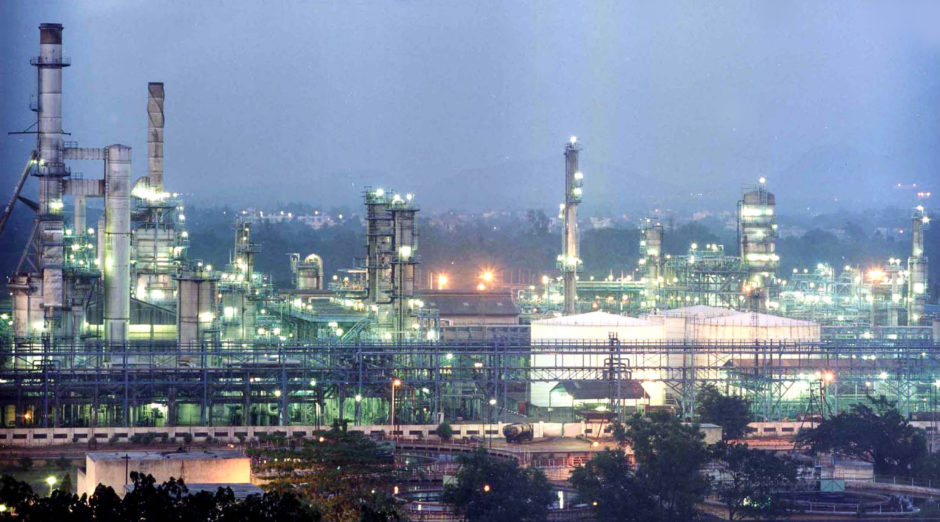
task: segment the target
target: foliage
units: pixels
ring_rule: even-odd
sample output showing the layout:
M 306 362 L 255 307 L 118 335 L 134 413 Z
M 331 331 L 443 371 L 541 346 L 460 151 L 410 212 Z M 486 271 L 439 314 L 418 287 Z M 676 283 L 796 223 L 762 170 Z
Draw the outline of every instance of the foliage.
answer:
M 815 452 L 831 452 L 873 463 L 875 472 L 885 474 L 914 475 L 919 466 L 929 456 L 924 432 L 910 424 L 884 397 L 870 399 L 871 405 L 855 404 L 850 409 L 823 421 L 815 428 L 801 431 L 797 436 L 797 442 Z
M 395 469 L 393 456 L 361 433 L 345 431 L 336 425 L 330 430 L 317 433 L 312 439 L 303 441 L 279 439 L 272 441 L 273 447 L 248 450 L 259 461 L 255 473 L 272 479 L 268 489 L 280 492 L 293 492 L 319 509 L 326 520 L 397 520 L 401 518 L 401 502 L 391 495 L 398 480 Z
M 446 442 L 451 440 L 454 432 L 452 426 L 446 422 L 442 422 L 436 427 L 435 432 L 441 440 Z
M 443 494 L 444 501 L 453 505 L 470 521 L 482 520 L 496 522 L 516 522 L 539 521 L 546 519 L 548 507 L 553 500 L 550 485 L 542 472 L 534 468 L 520 468 L 515 460 L 498 458 L 490 455 L 482 448 L 477 448 L 473 453 L 460 455 L 458 459 L 460 466 L 455 478 L 455 483 L 446 485 Z
M 580 498 L 592 506 L 596 520 L 603 522 L 630 521 L 638 522 L 658 519 L 657 506 L 646 485 L 638 480 L 631 467 L 623 450 L 607 450 L 595 455 L 590 461 L 574 469 L 569 480 L 578 491 Z
M 27 484 L 6 476 L 0 478 L 0 501 L 7 506 L 18 520 L 52 520 L 85 522 L 104 520 L 116 522 L 161 521 L 229 522 L 246 520 L 268 522 L 296 522 L 321 520 L 320 514 L 304 504 L 293 494 L 268 493 L 261 495 L 251 495 L 243 500 L 236 500 L 230 488 L 219 488 L 216 493 L 202 492 L 191 494 L 182 480 L 173 480 L 157 485 L 152 476 L 132 472 L 130 476 L 135 488 L 122 499 L 109 487 L 99 485 L 90 498 L 85 495 L 80 497 L 62 489 L 55 490 L 50 497 L 37 496 Z
M 715 453 L 722 463 L 721 478 L 715 486 L 715 491 L 728 510 L 728 519 L 733 520 L 747 517 L 761 519 L 775 519 L 785 515 L 791 505 L 777 492 L 790 489 L 796 484 L 798 467 L 795 461 L 787 457 L 779 457 L 770 452 L 751 449 L 744 445 L 719 443 L 715 449 Z
M 722 439 L 738 439 L 744 437 L 748 423 L 752 420 L 749 402 L 743 398 L 725 395 L 719 392 L 717 388 L 712 385 L 708 385 L 702 389 L 698 397 L 698 411 L 701 422 L 715 424 L 722 427 Z
M 709 457 L 702 435 L 697 425 L 684 425 L 675 416 L 663 411 L 656 411 L 646 416 L 634 415 L 627 424 L 626 440 L 634 452 L 637 464 L 637 479 L 644 484 L 657 503 L 658 512 L 661 520 L 689 520 L 695 517 L 694 505 L 702 499 L 708 490 L 708 481 L 700 472 Z

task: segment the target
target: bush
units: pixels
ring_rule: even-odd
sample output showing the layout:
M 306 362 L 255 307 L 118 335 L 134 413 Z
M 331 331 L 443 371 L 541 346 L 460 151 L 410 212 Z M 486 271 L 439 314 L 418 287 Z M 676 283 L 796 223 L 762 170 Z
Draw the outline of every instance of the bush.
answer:
M 439 424 L 435 430 L 435 432 L 441 440 L 446 442 L 451 440 L 454 432 L 452 427 L 448 422 L 443 422 Z

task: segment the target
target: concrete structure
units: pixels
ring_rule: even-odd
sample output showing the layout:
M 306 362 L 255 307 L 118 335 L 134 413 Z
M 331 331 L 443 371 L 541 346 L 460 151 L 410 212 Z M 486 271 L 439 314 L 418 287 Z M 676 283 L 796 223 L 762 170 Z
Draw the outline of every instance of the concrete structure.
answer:
M 127 451 L 114 451 L 112 452 L 90 452 L 86 454 L 85 467 L 78 470 L 77 493 L 91 495 L 99 484 L 111 487 L 122 497 L 125 492 L 125 487 L 131 483 L 129 473 L 133 471 L 153 475 L 157 483 L 165 482 L 171 478 L 182 479 L 187 483 L 222 486 L 251 484 L 250 459 L 239 451 L 203 451 L 183 452 Z

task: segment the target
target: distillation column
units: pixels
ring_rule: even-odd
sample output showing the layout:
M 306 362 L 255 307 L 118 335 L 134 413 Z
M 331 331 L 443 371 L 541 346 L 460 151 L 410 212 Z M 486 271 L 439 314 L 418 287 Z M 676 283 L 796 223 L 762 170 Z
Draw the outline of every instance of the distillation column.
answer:
M 761 177 L 757 186 L 746 187 L 738 206 L 738 233 L 740 257 L 747 272 L 747 279 L 741 291 L 748 297 L 748 308 L 755 311 L 764 311 L 770 296 L 771 287 L 775 284 L 776 273 L 779 265 L 779 257 L 775 250 L 775 241 L 777 233 L 777 223 L 775 209 L 775 195 L 766 189 L 766 179 Z
M 38 229 L 40 243 L 39 256 L 42 284 L 42 305 L 45 311 L 46 329 L 54 334 L 60 309 L 64 306 L 63 256 L 63 179 L 69 175 L 64 163 L 62 131 L 62 68 L 69 65 L 62 55 L 62 24 L 44 23 L 39 26 L 40 32 L 40 55 L 30 61 L 38 70 L 38 128 L 37 137 L 39 190 Z
M 107 154 L 105 172 L 105 220 L 103 268 L 105 301 L 104 312 L 104 332 L 106 340 L 115 343 L 123 343 L 127 338 L 130 310 L 130 191 L 131 148 L 123 145 L 112 145 L 107 147 Z
M 565 148 L 566 175 L 565 180 L 565 201 L 562 206 L 564 220 L 563 249 L 559 262 L 563 275 L 564 314 L 576 314 L 577 288 L 576 290 L 578 266 L 581 262 L 579 255 L 577 212 L 577 207 L 582 198 L 582 182 L 583 176 L 578 167 L 578 163 L 580 147 L 576 137 L 572 136 Z
M 164 122 L 164 103 L 165 95 L 163 82 L 149 82 L 148 87 L 148 165 L 149 186 L 157 193 L 163 192 Z
M 925 213 L 923 206 L 918 205 L 915 209 L 912 219 L 912 252 L 908 262 L 909 275 L 908 280 L 908 325 L 921 325 L 924 314 L 927 297 L 927 258 L 924 252 L 924 229 L 930 222 L 929 218 Z

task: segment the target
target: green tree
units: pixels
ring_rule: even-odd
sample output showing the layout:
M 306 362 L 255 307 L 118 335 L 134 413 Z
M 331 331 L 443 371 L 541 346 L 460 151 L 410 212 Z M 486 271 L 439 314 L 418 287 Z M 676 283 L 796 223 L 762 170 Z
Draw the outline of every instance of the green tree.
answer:
M 697 425 L 685 425 L 668 412 L 658 411 L 645 416 L 636 415 L 628 422 L 626 434 L 627 443 L 633 449 L 637 464 L 637 479 L 645 484 L 657 504 L 660 520 L 690 520 L 695 516 L 694 505 L 702 500 L 709 487 L 707 479 L 700 473 L 709 457 L 702 435 Z
M 344 431 L 337 425 L 330 430 L 318 433 L 313 439 L 301 441 L 274 441 L 277 447 L 249 450 L 250 455 L 258 458 L 257 473 L 273 478 L 268 487 L 271 492 L 294 493 L 318 508 L 325 518 L 332 520 L 358 520 L 380 513 L 392 520 L 400 516 L 401 502 L 391 495 L 395 485 L 399 483 L 394 464 L 393 456 L 361 433 Z
M 744 438 L 747 426 L 752 420 L 749 403 L 746 399 L 722 394 L 714 385 L 707 385 L 700 392 L 698 396 L 698 411 L 701 422 L 715 424 L 722 427 L 722 436 L 723 440 Z
M 450 441 L 453 436 L 453 429 L 451 425 L 446 422 L 442 422 L 436 427 L 435 432 L 442 441 Z
M 744 445 L 728 445 L 721 442 L 716 448 L 715 453 L 721 464 L 720 477 L 715 486 L 715 491 L 727 508 L 729 521 L 746 517 L 760 519 L 775 519 L 785 515 L 792 504 L 785 498 L 777 493 L 791 489 L 797 482 L 797 463 L 788 457 L 779 457 L 770 452 L 751 449 Z
M 884 396 L 870 399 L 871 405 L 857 404 L 833 417 L 824 420 L 814 428 L 801 431 L 795 441 L 814 452 L 831 452 L 873 463 L 875 473 L 910 475 L 916 474 L 920 465 L 926 462 L 929 455 L 924 431 L 911 425 Z
M 603 522 L 655 520 L 659 518 L 658 507 L 646 485 L 638 480 L 631 467 L 623 450 L 612 450 L 608 449 L 595 455 L 590 461 L 574 469 L 569 480 L 577 490 L 582 501 L 591 505 L 597 520 Z
M 443 494 L 444 501 L 455 506 L 459 512 L 471 521 L 516 522 L 541 521 L 546 519 L 548 507 L 553 499 L 550 485 L 542 472 L 534 468 L 520 468 L 515 460 L 498 458 L 490 455 L 482 448 L 477 448 L 474 452 L 458 456 L 460 467 L 455 478 L 455 483 L 446 485 Z

